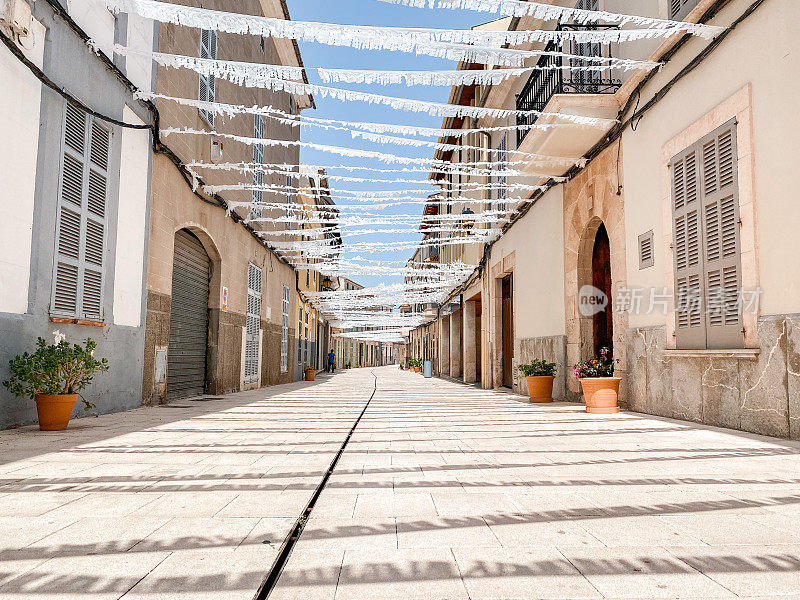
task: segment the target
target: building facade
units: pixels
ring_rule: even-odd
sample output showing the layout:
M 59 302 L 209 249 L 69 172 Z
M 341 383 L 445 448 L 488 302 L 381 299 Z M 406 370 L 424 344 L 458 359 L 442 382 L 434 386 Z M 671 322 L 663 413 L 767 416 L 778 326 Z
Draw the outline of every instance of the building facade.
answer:
M 21 18 L 14 26 L 0 21 L 0 126 L 5 136 L 0 159 L 5 176 L 0 191 L 0 232 L 4 247 L 0 268 L 0 380 L 6 378 L 9 358 L 33 349 L 38 336 L 52 342 L 57 329 L 72 343 L 92 338 L 97 342 L 97 355 L 109 359 L 111 372 L 98 375 L 84 395 L 103 413 L 133 408 L 141 404 L 141 380 L 145 335 L 145 277 L 149 229 L 148 214 L 151 188 L 152 130 L 154 115 L 151 107 L 133 97 L 134 89 L 152 90 L 153 76 L 149 61 L 115 60 L 102 52 L 96 54 L 86 43 L 88 37 L 108 45 L 116 42 L 152 49 L 155 29 L 151 21 L 112 15 L 101 2 L 92 0 L 16 2 L 14 7 Z M 36 421 L 34 402 L 11 397 L 5 388 L 0 388 L 0 428 Z
M 792 171 L 800 126 L 789 105 L 799 91 L 797 79 L 786 80 L 785 70 L 799 61 L 789 25 L 800 23 L 800 14 L 790 0 L 766 2 L 699 0 L 637 2 L 636 14 L 706 23 L 726 28 L 712 41 L 680 35 L 626 44 L 539 48 L 595 56 L 647 59 L 663 63 L 659 69 L 580 76 L 546 69 L 484 89 L 455 89 L 451 99 L 481 106 L 576 114 L 602 119 L 593 127 L 559 127 L 488 133 L 484 144 L 498 172 L 504 169 L 504 149 L 564 158 L 564 164 L 527 161 L 523 182 L 547 186 L 516 203 L 514 187 L 490 190 L 484 209 L 510 204 L 516 211 L 501 223 L 502 237 L 480 249 L 477 271 L 439 310 L 440 371 L 490 388 L 505 387 L 528 393 L 516 366 L 537 357 L 558 364 L 555 398 L 580 402 L 580 386 L 570 367 L 608 347 L 619 361 L 617 374 L 623 378 L 620 403 L 632 410 L 783 437 L 800 438 L 800 340 L 798 328 L 800 269 L 790 258 L 798 237 L 791 234 L 800 214 L 784 174 Z M 549 117 L 481 120 L 468 123 L 471 128 L 547 124 Z M 540 23 L 526 17 L 497 23 L 506 28 L 590 28 L 594 25 Z M 594 0 L 577 7 L 626 12 L 631 6 L 621 0 Z M 771 32 L 769 45 L 757 42 L 766 30 Z
M 182 105 L 162 97 L 156 101 L 163 127 L 185 127 L 206 131 L 206 135 L 171 135 L 154 159 L 153 192 L 147 286 L 147 334 L 144 352 L 143 402 L 152 405 L 183 397 L 237 391 L 295 380 L 297 366 L 293 351 L 303 323 L 297 319 L 300 302 L 297 271 L 270 248 L 263 233 L 284 225 L 258 220 L 281 216 L 288 211 L 274 208 L 274 203 L 295 202 L 295 196 L 273 193 L 258 188 L 293 185 L 291 175 L 265 173 L 260 164 L 299 165 L 298 149 L 242 143 L 213 135 L 217 133 L 256 138 L 299 140 L 298 129 L 252 114 L 226 119 L 209 110 Z M 303 65 L 297 47 L 291 41 L 218 33 L 162 23 L 157 43 L 162 52 L 200 57 L 297 66 Z M 312 98 L 243 87 L 192 71 L 158 68 L 156 91 L 164 96 L 251 106 L 271 106 L 293 114 L 312 105 Z M 284 2 L 248 0 L 237 4 L 237 12 L 283 19 L 290 18 Z M 215 195 L 204 193 L 202 184 L 237 184 L 249 176 L 255 189 L 234 190 Z M 247 163 L 254 168 L 247 174 L 202 167 L 216 163 Z M 203 8 L 225 10 L 225 1 L 203 2 Z M 192 184 L 193 176 L 202 183 L 195 193 Z M 257 208 L 261 202 L 273 203 L 272 207 Z M 201 164 L 188 170 L 186 163 Z

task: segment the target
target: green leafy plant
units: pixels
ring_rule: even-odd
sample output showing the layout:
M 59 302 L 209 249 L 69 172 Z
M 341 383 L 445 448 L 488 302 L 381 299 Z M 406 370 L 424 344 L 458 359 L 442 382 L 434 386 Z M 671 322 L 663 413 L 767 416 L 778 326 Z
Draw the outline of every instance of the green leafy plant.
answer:
M 573 371 L 575 377 L 580 378 L 614 377 L 615 366 L 621 361 L 613 359 L 609 348 L 602 348 L 599 355 L 575 365 Z
M 519 371 L 526 377 L 539 376 L 555 376 L 557 371 L 557 367 L 555 363 L 550 362 L 540 359 L 534 359 L 528 364 L 522 364 L 518 366 Z
M 87 339 L 84 345 L 68 343 L 60 333 L 56 332 L 55 343 L 49 345 L 42 337 L 38 338 L 36 350 L 31 354 L 27 352 L 12 359 L 9 364 L 11 378 L 2 384 L 15 396 L 34 399 L 36 395 L 61 395 L 78 394 L 89 385 L 96 373 L 108 371 L 109 367 L 107 359 L 96 360 L 93 355 L 97 344 L 93 339 Z M 96 407 L 81 396 L 86 411 Z
M 412 367 L 422 367 L 423 363 L 422 359 L 418 358 L 413 358 L 409 359 L 409 366 Z

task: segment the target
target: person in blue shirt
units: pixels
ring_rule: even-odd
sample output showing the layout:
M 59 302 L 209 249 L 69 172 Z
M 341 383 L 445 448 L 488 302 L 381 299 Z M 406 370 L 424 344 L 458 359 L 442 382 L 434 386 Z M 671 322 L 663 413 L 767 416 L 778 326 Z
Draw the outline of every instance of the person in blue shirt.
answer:
M 328 362 L 326 372 L 333 373 L 335 372 L 335 353 L 332 349 L 328 354 Z

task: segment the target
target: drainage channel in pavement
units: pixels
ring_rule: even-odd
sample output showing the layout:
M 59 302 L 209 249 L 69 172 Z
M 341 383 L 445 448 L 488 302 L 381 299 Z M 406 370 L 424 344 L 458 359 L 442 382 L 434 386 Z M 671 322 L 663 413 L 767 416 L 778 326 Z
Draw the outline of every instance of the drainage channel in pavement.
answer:
M 277 584 L 287 562 L 305 527 L 318 500 L 327 484 L 357 427 L 367 410 L 377 391 L 377 376 L 372 372 L 375 379 L 373 391 L 361 412 L 353 424 L 341 446 L 321 480 L 308 503 L 296 521 L 283 543 L 278 555 L 256 594 L 253 600 L 266 600 Z

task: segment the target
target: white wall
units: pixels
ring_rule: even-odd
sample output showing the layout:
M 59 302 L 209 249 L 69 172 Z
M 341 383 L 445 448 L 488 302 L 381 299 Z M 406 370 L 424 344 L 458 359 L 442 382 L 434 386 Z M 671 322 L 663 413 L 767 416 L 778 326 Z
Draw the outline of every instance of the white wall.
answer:
M 761 313 L 765 315 L 799 313 L 800 306 L 800 237 L 797 233 L 800 216 L 795 176 L 800 148 L 800 118 L 797 111 L 797 100 L 800 96 L 800 77 L 795 76 L 800 62 L 796 34 L 800 19 L 796 0 L 773 0 L 765 3 L 696 69 L 681 81 L 643 119 L 636 132 L 626 131 L 623 146 L 628 277 L 628 287 L 673 288 L 673 281 L 666 281 L 664 260 L 665 236 L 671 236 L 671 231 L 664 231 L 662 215 L 662 146 L 746 85 L 751 83 L 753 98 L 753 129 L 755 170 L 756 242 L 758 248 L 760 285 L 764 292 L 761 301 Z M 643 102 L 675 75 L 690 56 L 694 56 L 707 42 L 693 40 L 648 86 Z M 650 229 L 655 230 L 655 267 L 640 272 L 638 266 L 637 237 Z M 751 4 L 748 0 L 736 0 L 728 5 L 714 24 L 727 25 Z M 630 327 L 640 327 L 664 324 L 664 314 L 658 312 L 651 315 L 630 315 Z
M 101 44 L 104 53 L 113 60 L 113 54 L 104 49 L 114 44 L 115 36 L 115 17 L 107 8 L 103 0 L 68 0 L 67 9 L 70 16 L 87 34 L 91 38 Z
M 565 335 L 564 269 L 563 186 L 556 186 L 535 203 L 523 219 L 505 233 L 492 248 L 491 266 L 511 252 L 515 252 L 514 289 L 515 337 L 522 339 L 560 335 Z
M 114 284 L 114 301 L 113 312 L 115 324 L 138 327 L 142 322 L 142 298 L 144 282 L 144 264 L 148 198 L 149 190 L 148 186 L 150 167 L 151 143 L 149 130 L 139 130 L 124 128 L 122 132 L 122 141 L 118 221 Z M 124 121 L 128 123 L 144 124 L 127 105 L 124 110 Z
M 0 181 L 0 238 L 3 250 L 0 254 L 0 312 L 25 313 L 28 307 L 32 231 L 38 150 L 41 86 L 37 78 L 3 46 L 0 51 L 0 128 L 3 138 L 0 148 L 0 168 L 4 175 Z M 38 66 L 42 67 L 46 28 L 34 19 L 32 23 L 32 36 L 24 41 L 31 48 L 25 51 L 26 57 Z
M 153 50 L 154 40 L 154 22 L 150 19 L 145 19 L 137 15 L 131 14 L 128 17 L 127 46 L 133 48 L 149 52 Z M 130 55 L 126 56 L 126 76 L 140 89 L 152 92 L 153 84 L 153 61 L 148 57 Z

